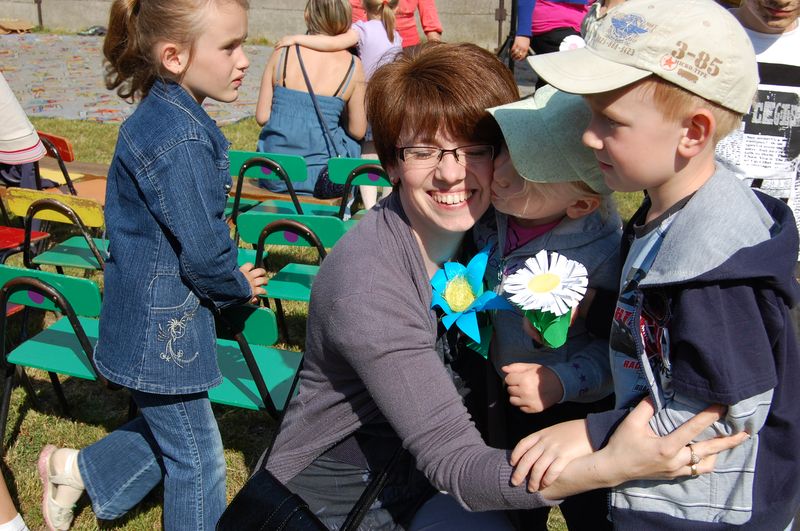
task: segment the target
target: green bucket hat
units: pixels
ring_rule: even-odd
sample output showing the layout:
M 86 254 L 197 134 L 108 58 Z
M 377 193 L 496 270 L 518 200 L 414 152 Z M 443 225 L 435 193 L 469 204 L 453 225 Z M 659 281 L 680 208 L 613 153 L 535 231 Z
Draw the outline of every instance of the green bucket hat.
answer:
M 590 111 L 580 96 L 566 93 L 547 85 L 538 89 L 532 98 L 488 109 L 501 128 L 515 168 L 527 181 L 547 183 L 582 181 L 598 194 L 609 194 L 613 191 L 606 185 L 593 151 L 582 143 L 581 137 L 590 120 Z

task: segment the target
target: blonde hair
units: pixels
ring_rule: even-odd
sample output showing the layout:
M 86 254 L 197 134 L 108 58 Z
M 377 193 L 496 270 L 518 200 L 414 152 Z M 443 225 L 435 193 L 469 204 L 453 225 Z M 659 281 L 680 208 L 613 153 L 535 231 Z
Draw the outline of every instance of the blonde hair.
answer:
M 396 23 L 395 18 L 395 11 L 399 5 L 399 0 L 362 0 L 362 4 L 367 14 L 380 19 L 384 27 L 389 41 L 393 43 L 394 41 Z
M 743 115 L 718 104 L 705 99 L 659 77 L 652 75 L 639 82 L 640 86 L 650 92 L 654 106 L 660 111 L 665 119 L 671 121 L 681 121 L 690 112 L 698 108 L 706 108 L 715 117 L 716 127 L 713 137 L 714 145 L 740 126 Z
M 156 79 L 163 76 L 161 64 L 154 52 L 155 44 L 160 41 L 167 41 L 180 46 L 189 46 L 189 64 L 194 54 L 194 44 L 202 31 L 207 9 L 216 2 L 234 2 L 246 9 L 250 8 L 248 0 L 114 0 L 111 6 L 107 33 L 103 45 L 106 88 L 116 90 L 118 95 L 129 101 L 146 96 Z
M 611 213 L 617 209 L 611 193 L 604 194 L 596 192 L 585 181 L 572 181 L 557 183 L 565 186 L 556 194 L 557 188 L 551 185 L 556 183 L 528 181 L 526 178 L 527 191 L 529 195 L 535 195 L 545 201 L 557 198 L 559 194 L 565 192 L 575 196 L 576 199 L 583 198 L 597 198 L 600 202 L 597 210 L 603 220 L 607 220 Z
M 352 22 L 352 14 L 351 7 L 348 1 L 342 0 L 309 0 L 305 8 L 304 14 L 309 34 L 318 34 L 332 36 L 339 35 L 346 32 L 350 29 Z

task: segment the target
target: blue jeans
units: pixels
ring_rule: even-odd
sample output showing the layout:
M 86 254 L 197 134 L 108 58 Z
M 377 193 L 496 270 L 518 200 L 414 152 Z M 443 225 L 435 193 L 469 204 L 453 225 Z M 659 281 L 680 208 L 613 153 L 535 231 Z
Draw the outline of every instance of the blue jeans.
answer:
M 225 463 L 219 430 L 206 393 L 183 395 L 157 395 L 130 390 L 141 415 L 108 435 L 96 443 L 81 450 L 78 456 L 78 465 L 96 516 L 101 519 L 115 519 L 126 513 L 164 479 L 164 497 L 163 520 L 165 530 L 189 530 L 194 531 L 213 530 L 226 505 Z

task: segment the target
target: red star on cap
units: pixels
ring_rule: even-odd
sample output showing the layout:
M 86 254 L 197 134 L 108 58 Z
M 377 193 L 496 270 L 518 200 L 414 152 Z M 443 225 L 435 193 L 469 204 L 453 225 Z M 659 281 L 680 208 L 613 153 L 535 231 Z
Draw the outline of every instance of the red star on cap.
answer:
M 666 70 L 674 70 L 677 66 L 677 61 L 670 55 L 665 55 L 660 62 L 661 67 Z

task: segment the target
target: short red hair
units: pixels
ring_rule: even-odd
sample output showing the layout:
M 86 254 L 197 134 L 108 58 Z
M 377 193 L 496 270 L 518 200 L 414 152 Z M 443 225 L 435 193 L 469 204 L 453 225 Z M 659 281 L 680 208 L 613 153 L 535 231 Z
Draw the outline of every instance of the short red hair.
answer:
M 455 137 L 466 138 L 476 142 L 498 145 L 502 142 L 501 130 L 485 109 L 519 100 L 519 92 L 511 71 L 493 54 L 473 44 L 427 43 L 414 52 L 404 52 L 394 61 L 379 68 L 370 79 L 366 93 L 367 115 L 371 125 L 376 152 L 384 167 L 396 166 L 398 155 L 396 147 L 401 135 L 410 133 L 419 140 L 431 140 L 440 132 Z

